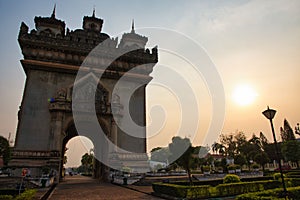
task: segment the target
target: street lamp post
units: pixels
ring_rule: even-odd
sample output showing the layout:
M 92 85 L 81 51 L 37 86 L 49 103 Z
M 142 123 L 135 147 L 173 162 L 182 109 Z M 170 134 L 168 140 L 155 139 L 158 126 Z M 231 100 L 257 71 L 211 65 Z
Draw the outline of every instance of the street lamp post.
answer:
M 266 110 L 262 112 L 264 116 L 268 119 L 269 119 L 271 126 L 273 136 L 275 147 L 277 157 L 277 161 L 279 165 L 279 168 L 281 176 L 283 188 L 283 194 L 286 199 L 287 193 L 287 192 L 283 175 L 281 163 L 279 155 L 278 145 L 277 144 L 276 137 L 275 133 L 272 119 L 273 119 L 276 113 L 276 110 L 270 109 L 268 105 L 267 110 Z

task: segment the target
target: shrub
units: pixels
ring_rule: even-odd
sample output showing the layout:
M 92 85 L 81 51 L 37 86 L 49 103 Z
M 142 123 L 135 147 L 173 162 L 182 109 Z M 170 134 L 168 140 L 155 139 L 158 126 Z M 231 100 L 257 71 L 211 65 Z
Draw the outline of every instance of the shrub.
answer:
M 300 177 L 300 172 L 288 172 L 287 174 L 288 176 L 293 175 L 299 175 Z
M 224 177 L 223 182 L 224 183 L 235 183 L 240 182 L 240 180 L 239 176 L 231 174 L 228 174 Z
M 241 166 L 239 165 L 235 165 L 236 170 L 237 169 L 241 169 Z
M 235 170 L 236 168 L 236 166 L 234 165 L 230 165 L 226 168 L 229 170 Z
M 300 178 L 286 178 L 285 180 L 290 183 L 291 187 L 293 187 L 300 186 Z
M 197 181 L 193 181 L 193 185 L 196 186 L 208 185 L 213 186 L 213 187 L 223 183 L 223 180 L 219 179 L 217 180 L 209 180 Z M 177 185 L 189 186 L 190 184 L 189 182 L 185 181 L 173 181 L 169 183 Z
M 252 167 L 254 169 L 259 169 L 259 165 L 257 164 L 253 164 Z
M 285 175 L 287 175 L 287 177 L 292 178 L 300 178 L 300 172 L 289 172 Z
M 274 180 L 273 177 L 265 176 L 261 176 L 263 177 L 255 177 L 241 178 L 242 183 L 243 182 L 247 182 L 260 181 Z
M 263 184 L 259 184 L 254 182 L 250 182 L 246 183 L 235 183 L 225 184 L 221 184 L 215 187 L 217 196 L 232 196 L 241 194 L 246 193 L 260 191 L 264 190 Z
M 217 167 L 217 171 L 223 171 L 223 167 Z
M 264 188 L 264 190 L 272 189 L 281 187 L 281 185 L 282 185 L 280 181 L 271 180 L 267 181 L 260 181 L 254 182 L 258 184 L 262 184 Z
M 157 193 L 164 194 L 180 198 L 188 198 L 190 199 L 205 198 L 210 196 L 210 186 L 206 185 L 202 186 L 186 186 L 170 184 L 162 183 L 153 183 L 152 186 L 153 190 Z
M 9 195 L 0 195 L 0 200 L 13 200 L 13 196 Z
M 252 193 L 239 195 L 236 199 L 239 200 L 257 200 L 261 199 L 266 200 L 280 200 L 285 198 L 278 198 L 279 195 L 282 191 L 281 187 L 276 189 L 270 190 L 264 190 L 266 191 Z M 294 187 L 292 188 L 288 188 L 288 195 L 290 199 L 299 199 L 300 197 L 300 187 Z
M 183 185 L 179 185 L 168 183 L 152 183 L 153 191 L 159 194 L 163 194 L 180 198 L 194 199 L 214 197 L 233 196 L 251 192 L 256 192 L 280 187 L 281 183 L 279 181 L 269 180 L 268 181 L 246 182 L 235 183 L 225 184 L 219 184 L 218 186 L 214 187 L 208 185 L 192 186 Z M 178 182 L 182 184 L 184 182 Z
M 185 198 L 186 196 L 186 191 L 183 189 L 187 186 L 176 185 L 164 183 L 153 183 L 152 185 L 153 191 L 157 193 L 164 194 L 181 198 Z
M 210 170 L 210 166 L 203 166 L 203 172 L 209 172 Z
M 29 190 L 26 190 L 18 196 L 15 196 L 17 197 L 13 200 L 29 200 L 33 199 L 36 193 L 36 190 L 32 189 L 27 189 Z
M 281 173 L 276 173 L 273 175 L 273 179 L 276 180 L 281 181 L 279 182 L 283 181 L 281 179 Z M 283 174 L 283 177 L 286 178 L 286 176 L 287 175 Z
M 211 187 L 207 185 L 203 185 L 205 186 L 197 186 L 189 187 L 187 190 L 187 194 L 186 198 L 191 199 L 193 199 L 206 198 L 211 196 L 210 191 L 210 189 Z

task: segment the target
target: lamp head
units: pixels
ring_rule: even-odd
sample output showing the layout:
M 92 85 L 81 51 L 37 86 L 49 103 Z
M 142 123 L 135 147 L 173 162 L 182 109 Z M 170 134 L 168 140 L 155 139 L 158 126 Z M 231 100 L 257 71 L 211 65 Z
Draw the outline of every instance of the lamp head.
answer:
M 272 120 L 274 117 L 276 113 L 276 110 L 270 109 L 268 105 L 267 110 L 263 111 L 262 113 L 267 119 Z

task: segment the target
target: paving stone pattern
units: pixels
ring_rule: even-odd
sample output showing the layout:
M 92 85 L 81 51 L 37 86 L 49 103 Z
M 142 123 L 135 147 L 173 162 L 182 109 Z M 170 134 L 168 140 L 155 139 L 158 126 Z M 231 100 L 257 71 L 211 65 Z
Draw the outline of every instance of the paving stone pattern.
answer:
M 77 175 L 79 176 L 68 177 L 56 187 L 49 199 L 52 200 L 73 200 L 77 199 L 92 200 L 157 200 L 162 198 L 155 197 L 141 192 L 135 191 L 131 189 L 108 183 L 100 183 L 97 180 L 86 177 L 81 176 Z M 141 191 L 145 192 L 144 186 Z M 136 190 L 139 190 L 139 187 L 135 187 Z M 151 191 L 149 187 L 146 191 Z

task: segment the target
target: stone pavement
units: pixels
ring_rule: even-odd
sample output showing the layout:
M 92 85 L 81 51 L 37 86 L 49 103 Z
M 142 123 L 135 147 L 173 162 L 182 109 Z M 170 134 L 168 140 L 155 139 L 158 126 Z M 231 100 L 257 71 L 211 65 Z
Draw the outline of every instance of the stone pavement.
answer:
M 57 185 L 57 186 L 52 194 L 49 199 L 52 200 L 75 200 L 79 199 L 90 200 L 145 200 L 158 200 L 162 198 L 155 197 L 148 194 L 142 193 L 145 192 L 145 187 L 141 190 L 137 187 L 135 187 L 136 192 L 134 190 L 119 186 L 108 183 L 100 183 L 96 180 L 89 177 L 80 176 L 79 174 L 75 176 L 71 177 L 68 176 L 64 181 Z M 149 187 L 146 191 L 151 191 Z

